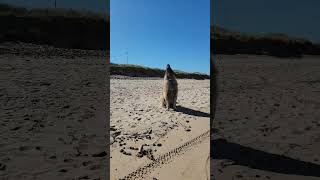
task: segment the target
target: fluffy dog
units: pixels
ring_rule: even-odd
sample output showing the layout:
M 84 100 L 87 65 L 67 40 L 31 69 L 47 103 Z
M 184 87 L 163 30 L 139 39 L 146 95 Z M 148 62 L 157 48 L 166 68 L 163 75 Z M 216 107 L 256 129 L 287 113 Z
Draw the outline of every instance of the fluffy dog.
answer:
M 178 85 L 175 74 L 171 68 L 169 64 L 167 64 L 165 73 L 164 78 L 163 86 L 162 95 L 160 96 L 161 106 L 167 108 L 165 109 L 169 110 L 169 108 L 176 109 L 176 103 L 178 92 Z

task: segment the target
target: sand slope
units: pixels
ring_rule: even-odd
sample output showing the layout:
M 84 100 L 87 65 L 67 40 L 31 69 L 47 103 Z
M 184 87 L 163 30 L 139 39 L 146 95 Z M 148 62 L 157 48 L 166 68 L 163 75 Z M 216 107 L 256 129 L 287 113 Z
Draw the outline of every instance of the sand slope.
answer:
M 211 167 L 211 174 L 214 179 L 290 179 L 304 180 L 320 179 L 320 133 L 320 63 L 320 56 L 308 56 L 301 59 L 283 59 L 264 56 L 255 56 L 237 55 L 235 56 L 218 56 L 217 60 L 220 73 L 219 81 L 220 91 L 216 118 L 214 122 L 215 132 L 211 139 L 212 143 L 211 150 L 213 157 Z
M 0 95 L 1 109 L 0 114 L 1 118 L 0 129 L 0 179 L 21 179 L 25 180 L 32 179 L 106 179 L 107 173 L 106 135 L 106 109 L 107 104 L 106 79 L 102 78 L 106 75 L 106 62 L 104 58 L 89 56 L 81 58 L 71 58 L 76 56 L 66 50 L 54 50 L 69 54 L 70 58 L 59 56 L 53 57 L 48 55 L 42 46 L 24 47 L 29 50 L 22 49 L 24 44 L 18 48 L 6 46 L 1 46 L 0 65 Z M 42 53 L 33 54 L 31 50 L 38 51 L 44 50 Z M 3 54 L 9 50 L 11 54 Z

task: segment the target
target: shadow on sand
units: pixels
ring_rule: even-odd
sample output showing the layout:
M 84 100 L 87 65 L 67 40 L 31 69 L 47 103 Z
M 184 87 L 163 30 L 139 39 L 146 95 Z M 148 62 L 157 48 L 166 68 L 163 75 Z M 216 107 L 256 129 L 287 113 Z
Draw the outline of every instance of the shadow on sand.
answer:
M 208 113 L 203 112 L 199 111 L 184 107 L 180 106 L 176 106 L 176 110 L 177 112 L 181 112 L 185 114 L 196 116 L 203 117 L 210 117 L 210 114 Z
M 294 159 L 281 155 L 273 154 L 243 146 L 238 144 L 229 142 L 224 139 L 217 139 L 215 140 L 211 140 L 211 145 L 210 153 L 211 159 L 226 159 L 234 161 L 234 165 L 239 165 L 246 166 L 250 168 L 268 171 L 285 174 L 298 175 L 309 176 L 320 177 L 320 165 L 315 164 Z

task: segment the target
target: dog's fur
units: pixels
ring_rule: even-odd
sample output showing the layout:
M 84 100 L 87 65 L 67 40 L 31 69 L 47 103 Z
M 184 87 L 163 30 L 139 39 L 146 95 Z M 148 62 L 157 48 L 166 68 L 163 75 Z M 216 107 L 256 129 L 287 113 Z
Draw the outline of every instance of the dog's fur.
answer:
M 167 64 L 165 73 L 164 78 L 162 94 L 160 97 L 161 106 L 166 108 L 168 110 L 169 108 L 176 109 L 176 104 L 178 92 L 178 85 L 175 74 L 171 68 L 169 64 Z

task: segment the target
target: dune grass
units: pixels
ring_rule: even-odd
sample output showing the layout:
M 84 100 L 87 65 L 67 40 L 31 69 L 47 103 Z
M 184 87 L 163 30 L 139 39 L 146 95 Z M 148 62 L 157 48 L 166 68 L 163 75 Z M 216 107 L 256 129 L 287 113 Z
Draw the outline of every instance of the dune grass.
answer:
M 157 68 L 152 68 L 144 66 L 139 65 L 127 64 L 117 64 L 111 63 L 110 66 L 110 74 L 113 75 L 121 75 L 135 77 L 163 77 L 165 72 L 164 70 Z M 177 78 L 197 79 L 209 79 L 210 77 L 209 75 L 201 73 L 195 72 L 192 73 L 186 72 L 179 70 L 174 70 L 175 73 Z
M 316 44 L 305 38 L 291 37 L 283 33 L 266 33 L 252 34 L 232 31 L 222 28 L 218 26 L 211 26 L 211 48 L 215 54 L 255 54 L 259 55 L 263 54 L 268 55 L 282 57 L 300 57 L 305 54 L 316 55 L 320 55 L 320 45 Z
M 85 11 L 78 11 L 70 9 L 29 9 L 4 4 L 0 4 L 0 20 L 5 26 L 0 27 L 0 42 L 20 42 L 49 45 L 59 48 L 78 49 L 103 50 L 109 50 L 109 31 L 109 25 L 110 27 L 109 18 L 106 14 L 102 14 Z
M 100 13 L 83 10 L 66 9 L 60 8 L 36 8 L 28 10 L 28 9 L 22 7 L 5 4 L 0 4 L 0 16 L 6 16 L 27 17 L 40 17 L 44 18 L 49 17 L 60 17 L 71 18 L 75 18 L 102 19 L 107 20 L 109 19 L 107 14 Z
M 311 43 L 311 41 L 310 41 L 306 38 L 291 37 L 284 33 L 255 33 L 257 34 L 240 32 L 233 31 L 217 26 L 213 26 L 211 29 L 211 34 L 214 39 L 219 39 L 232 38 L 236 39 L 240 41 L 244 41 L 255 40 L 264 39 L 262 38 L 273 40 L 284 42 L 294 42 L 307 43 Z

